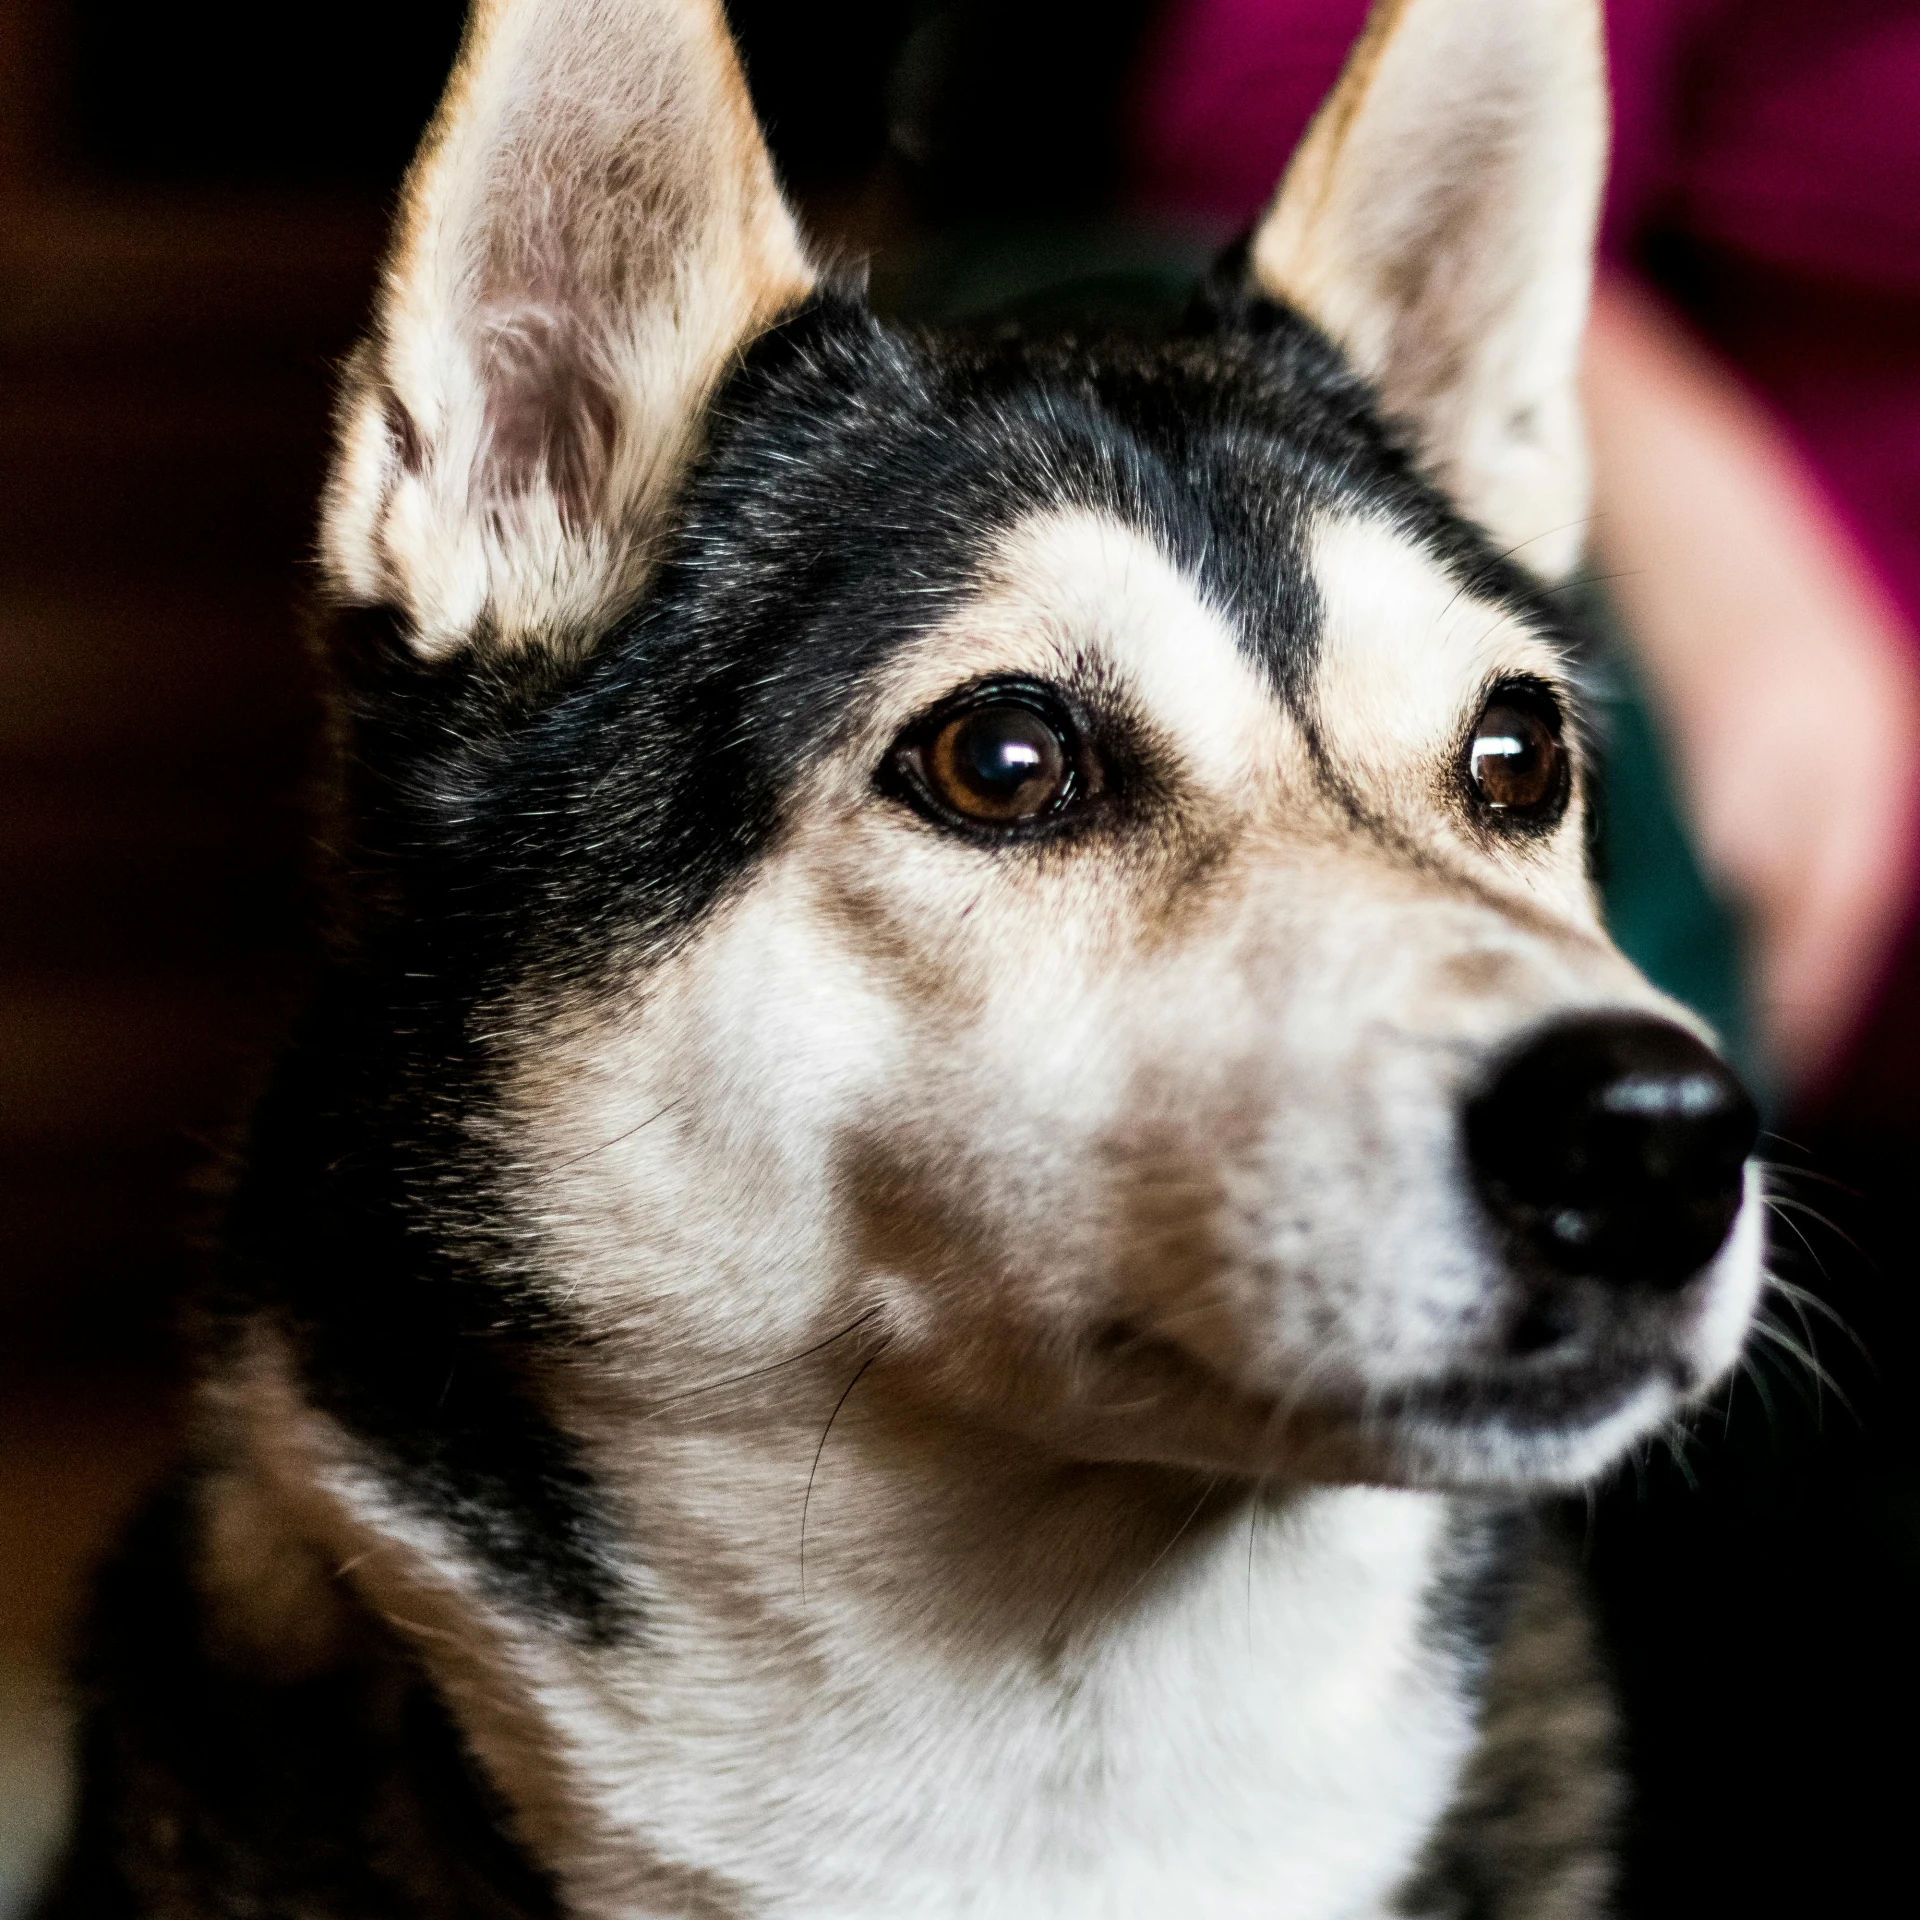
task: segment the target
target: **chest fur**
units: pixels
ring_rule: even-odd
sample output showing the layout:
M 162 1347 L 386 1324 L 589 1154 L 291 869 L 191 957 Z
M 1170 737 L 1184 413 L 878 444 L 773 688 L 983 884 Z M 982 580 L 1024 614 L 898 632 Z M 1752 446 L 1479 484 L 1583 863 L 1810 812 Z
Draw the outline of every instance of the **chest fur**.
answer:
M 1445 1503 L 1428 1496 L 1346 1491 L 1230 1511 L 1108 1601 L 1108 1619 L 1020 1641 L 966 1616 L 964 1596 L 925 1592 L 919 1612 L 874 1611 L 861 1596 L 823 1581 L 801 1610 L 743 1581 L 721 1596 L 709 1577 L 686 1587 L 667 1577 L 652 1599 L 646 1650 L 566 1651 L 495 1618 L 484 1686 L 495 1707 L 466 1715 L 482 1755 L 579 1914 L 731 1913 L 852 1920 L 860 1916 L 1286 1914 L 1304 1920 L 1381 1911 L 1453 1796 L 1474 1731 L 1468 1656 L 1448 1642 L 1433 1601 L 1451 1535 Z M 475 1689 L 458 1655 L 435 1658 L 455 1694 Z M 518 1703 L 499 1712 L 501 1674 L 514 1674 Z

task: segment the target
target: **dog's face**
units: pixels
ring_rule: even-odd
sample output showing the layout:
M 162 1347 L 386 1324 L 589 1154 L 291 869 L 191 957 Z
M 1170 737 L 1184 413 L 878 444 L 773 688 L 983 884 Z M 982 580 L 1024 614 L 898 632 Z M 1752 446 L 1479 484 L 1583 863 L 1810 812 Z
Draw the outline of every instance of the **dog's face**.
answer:
M 1058 1456 L 1432 1485 L 1569 1481 L 1595 1471 L 1733 1363 L 1760 1279 L 1758 1210 L 1743 1194 L 1752 1110 L 1708 1048 L 1607 941 L 1585 866 L 1585 760 L 1550 576 L 1571 562 L 1583 488 L 1572 387 L 1601 140 L 1593 19 L 1569 0 L 1515 0 L 1491 10 L 1412 0 L 1376 27 L 1248 253 L 1170 340 L 948 343 L 896 336 L 810 282 L 707 7 L 666 3 L 483 16 L 436 147 L 422 165 L 381 343 L 362 368 L 329 510 L 328 550 L 342 598 L 396 609 L 413 653 L 409 837 L 440 874 L 411 900 L 488 901 L 463 1026 L 488 1052 L 488 1190 L 533 1289 L 592 1336 L 589 1352 L 636 1408 L 848 1338 L 903 1405 L 1012 1432 Z M 623 116 L 650 87 L 677 136 L 654 151 Z M 1429 88 L 1436 59 L 1485 86 Z M 582 105 L 583 70 L 615 78 Z

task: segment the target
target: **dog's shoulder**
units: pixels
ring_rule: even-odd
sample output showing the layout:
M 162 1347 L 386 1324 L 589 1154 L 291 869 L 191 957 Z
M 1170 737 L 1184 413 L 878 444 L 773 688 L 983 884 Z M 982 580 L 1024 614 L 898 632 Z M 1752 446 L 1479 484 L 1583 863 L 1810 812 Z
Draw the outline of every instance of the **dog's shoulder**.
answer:
M 184 1920 L 299 1914 L 303 1920 L 542 1920 L 557 1911 L 550 1885 L 512 1847 L 438 1699 L 387 1633 L 355 1611 L 301 1658 L 262 1664 L 251 1634 L 207 1593 L 204 1487 L 185 1476 L 152 1500 L 101 1574 L 75 1677 L 80 1724 L 82 1790 L 65 1859 L 37 1911 L 37 1920 L 121 1920 L 160 1912 Z
M 1557 1527 L 1510 1514 L 1467 1520 L 1457 1532 L 1453 1561 L 1436 1590 L 1434 1613 L 1443 1633 L 1485 1649 L 1480 1738 L 1452 1806 L 1396 1905 L 1411 1920 L 1596 1920 L 1610 1910 L 1615 1848 L 1625 1795 L 1616 1711 L 1574 1552 Z

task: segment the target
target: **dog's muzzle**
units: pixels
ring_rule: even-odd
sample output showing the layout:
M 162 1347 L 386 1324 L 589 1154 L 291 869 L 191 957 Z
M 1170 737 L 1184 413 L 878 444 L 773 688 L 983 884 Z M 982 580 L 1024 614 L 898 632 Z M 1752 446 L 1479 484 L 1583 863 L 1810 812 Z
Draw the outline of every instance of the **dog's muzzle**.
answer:
M 1555 1025 L 1530 1040 L 1468 1104 L 1464 1118 L 1467 1150 L 1480 1192 L 1494 1213 L 1533 1254 L 1561 1272 L 1673 1290 L 1700 1271 L 1722 1246 L 1740 1209 L 1744 1165 L 1759 1132 L 1755 1105 L 1731 1070 L 1703 1044 L 1671 1022 L 1635 1015 L 1585 1017 Z

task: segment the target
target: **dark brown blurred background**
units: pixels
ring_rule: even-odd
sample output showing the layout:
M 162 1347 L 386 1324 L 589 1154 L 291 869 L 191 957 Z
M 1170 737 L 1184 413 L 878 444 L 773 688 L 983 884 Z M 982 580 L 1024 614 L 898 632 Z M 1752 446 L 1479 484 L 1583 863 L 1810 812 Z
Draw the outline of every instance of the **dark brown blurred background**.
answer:
M 263 183 L 215 170 L 208 99 L 179 99 L 141 45 L 110 52 L 124 9 L 106 0 L 9 0 L 0 42 L 0 867 L 0 1327 L 9 1360 L 149 1361 L 163 1307 L 182 1271 L 190 1176 L 228 1123 L 294 932 L 309 708 L 293 610 L 326 424 L 328 363 L 350 340 L 365 302 L 378 240 L 378 192 L 320 178 Z
M 302 923 L 303 809 L 314 716 L 296 609 L 329 408 L 329 368 L 362 320 L 386 200 L 439 80 L 458 20 L 449 5 L 380 10 L 361 1 L 241 14 L 100 0 L 8 0 L 0 10 L 0 1915 L 16 1909 L 59 1816 L 63 1768 L 53 1671 L 82 1569 L 137 1488 L 166 1459 L 174 1429 L 171 1309 L 206 1237 L 214 1173 L 291 990 Z

